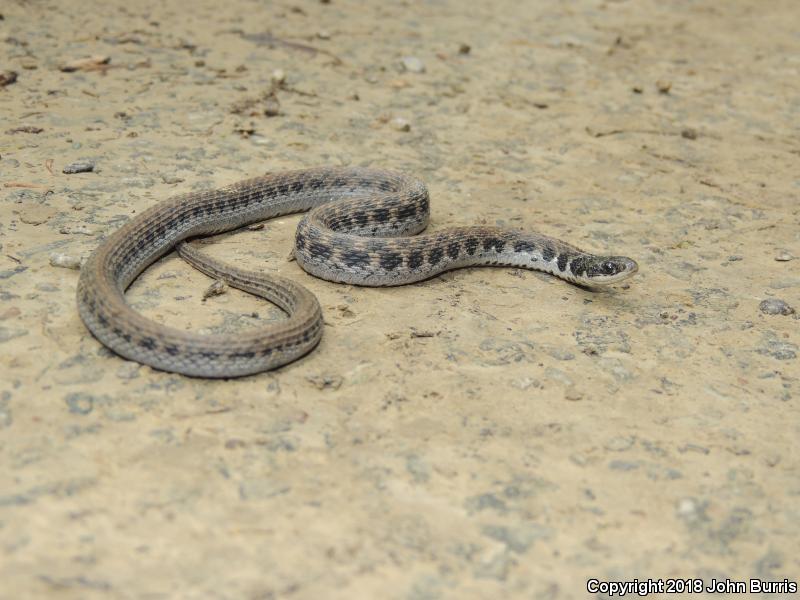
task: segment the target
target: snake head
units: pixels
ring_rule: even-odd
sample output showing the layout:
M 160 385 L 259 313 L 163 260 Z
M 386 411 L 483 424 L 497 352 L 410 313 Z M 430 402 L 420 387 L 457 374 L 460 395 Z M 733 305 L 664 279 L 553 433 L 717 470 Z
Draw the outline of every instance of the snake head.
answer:
M 591 259 L 586 265 L 585 276 L 585 283 L 589 285 L 607 285 L 619 282 L 635 274 L 638 270 L 638 264 L 630 258 L 618 256 L 602 256 Z

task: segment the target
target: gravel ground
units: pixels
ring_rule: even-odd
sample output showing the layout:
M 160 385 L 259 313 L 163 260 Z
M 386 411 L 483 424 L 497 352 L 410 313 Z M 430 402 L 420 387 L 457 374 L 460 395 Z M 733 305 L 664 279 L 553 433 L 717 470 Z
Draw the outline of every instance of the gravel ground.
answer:
M 796 1 L 576 1 L 567 3 L 496 0 L 415 2 L 276 0 L 89 2 L 8 0 L 0 6 L 0 575 L 1 598 L 394 598 L 406 600 L 587 597 L 586 580 L 684 578 L 780 581 L 800 579 L 798 438 L 800 278 L 800 42 Z M 414 286 L 368 290 L 315 280 L 286 259 L 298 217 L 276 219 L 260 229 L 217 238 L 211 253 L 293 278 L 318 294 L 327 319 L 323 342 L 310 356 L 277 371 L 234 381 L 207 381 L 158 372 L 112 355 L 88 334 L 77 316 L 74 295 L 80 261 L 127 218 L 171 194 L 219 186 L 266 172 L 321 164 L 382 166 L 411 172 L 429 183 L 434 229 L 471 222 L 538 230 L 592 250 L 632 256 L 641 266 L 635 279 L 607 293 L 588 292 L 542 274 L 504 268 L 462 269 Z M 132 305 L 156 320 L 191 329 L 238 331 L 282 316 L 280 311 L 234 290 L 204 299 L 210 281 L 171 254 L 145 273 L 128 292 Z

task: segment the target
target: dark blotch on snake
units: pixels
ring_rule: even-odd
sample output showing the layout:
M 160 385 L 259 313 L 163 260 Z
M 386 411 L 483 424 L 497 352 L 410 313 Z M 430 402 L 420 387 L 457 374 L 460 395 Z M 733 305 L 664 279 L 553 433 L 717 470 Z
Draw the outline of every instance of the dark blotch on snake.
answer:
M 298 231 L 294 238 L 294 247 L 298 249 L 298 250 L 302 250 L 306 245 L 306 238 L 303 234 Z
M 409 218 L 415 215 L 417 211 L 416 207 L 412 204 L 404 204 L 397 209 L 396 214 L 398 219 L 401 220 Z
M 456 259 L 460 252 L 460 246 L 459 242 L 451 242 L 447 248 L 447 252 L 448 256 L 452 259 Z
M 369 219 L 369 215 L 364 211 L 360 211 L 353 213 L 352 218 L 355 223 L 359 226 L 363 227 L 368 223 Z
M 250 359 L 254 358 L 256 352 L 248 351 L 246 352 L 233 353 L 229 355 L 229 358 L 234 359 L 241 358 Z
M 390 210 L 387 208 L 377 208 L 372 211 L 372 217 L 376 222 L 380 223 L 384 223 L 390 220 Z
M 303 181 L 299 180 L 295 181 L 291 184 L 291 190 L 293 193 L 297 193 L 301 192 L 304 188 L 305 186 Z
M 174 345 L 169 345 L 164 347 L 165 351 L 172 356 L 177 356 L 180 352 L 180 351 L 178 347 Z
M 465 247 L 467 254 L 471 256 L 475 254 L 479 244 L 479 242 L 477 238 L 472 237 L 467 239 L 465 243 Z
M 483 244 L 484 251 L 487 251 L 493 248 L 497 253 L 502 252 L 505 246 L 505 242 L 498 238 L 492 237 L 484 239 Z
M 145 337 L 140 340 L 139 346 L 149 350 L 154 350 L 157 346 L 156 341 L 151 337 Z
M 434 247 L 430 252 L 428 256 L 428 263 L 432 265 L 436 265 L 442 258 L 444 254 L 444 250 L 439 247 Z
M 355 250 L 351 250 L 342 252 L 340 259 L 346 266 L 354 267 L 367 266 L 370 262 L 370 256 L 367 252 Z
M 563 253 L 558 256 L 557 263 L 558 269 L 563 272 L 566 268 L 567 263 L 569 258 L 567 254 Z
M 515 252 L 526 253 L 532 253 L 535 249 L 535 245 L 528 241 L 523 240 L 519 240 L 514 243 L 513 248 Z
M 586 271 L 587 267 L 586 259 L 583 257 L 577 257 L 570 262 L 570 269 L 573 275 L 579 276 L 583 275 Z
M 312 256 L 317 255 L 326 260 L 331 257 L 332 251 L 330 247 L 320 242 L 312 241 L 309 245 L 309 252 Z
M 402 257 L 399 253 L 387 252 L 380 255 L 380 266 L 384 269 L 388 271 L 393 270 L 402 264 Z
M 417 269 L 422 265 L 423 261 L 423 253 L 418 250 L 414 250 L 409 253 L 408 258 L 408 267 L 411 269 Z
M 552 260 L 555 256 L 555 251 L 550 245 L 546 244 L 542 248 L 542 257 L 544 261 L 548 262 Z

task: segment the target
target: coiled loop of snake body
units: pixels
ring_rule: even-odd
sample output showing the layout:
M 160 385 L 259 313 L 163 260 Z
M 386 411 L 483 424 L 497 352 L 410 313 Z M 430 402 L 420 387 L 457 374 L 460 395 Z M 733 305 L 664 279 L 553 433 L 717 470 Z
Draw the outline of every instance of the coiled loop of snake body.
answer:
M 264 175 L 209 192 L 197 192 L 174 197 L 143 212 L 105 239 L 82 268 L 76 292 L 80 316 L 94 336 L 116 353 L 158 369 L 203 377 L 236 377 L 275 368 L 302 357 L 316 346 L 322 335 L 322 311 L 315 297 L 304 287 L 288 279 L 226 265 L 203 254 L 186 239 L 235 229 L 256 221 L 311 209 L 298 226 L 293 255 L 307 272 L 327 280 L 366 286 L 395 286 L 420 281 L 450 269 L 482 265 L 505 265 L 544 271 L 570 282 L 587 286 L 610 285 L 634 274 L 638 267 L 630 258 L 593 255 L 559 240 L 544 235 L 488 226 L 465 226 L 419 235 L 429 223 L 429 196 L 425 185 L 416 179 L 396 172 L 362 168 L 318 168 Z M 182 256 L 200 270 L 235 287 L 266 298 L 288 313 L 288 318 L 269 327 L 235 334 L 202 335 L 165 326 L 136 313 L 125 301 L 124 291 L 147 266 L 176 247 Z

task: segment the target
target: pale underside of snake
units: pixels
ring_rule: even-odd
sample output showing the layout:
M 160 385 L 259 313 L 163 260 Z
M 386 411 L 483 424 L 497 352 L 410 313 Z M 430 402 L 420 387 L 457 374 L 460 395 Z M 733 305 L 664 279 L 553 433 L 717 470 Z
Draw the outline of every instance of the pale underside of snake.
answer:
M 625 257 L 592 255 L 560 240 L 540 234 L 490 226 L 463 226 L 422 234 L 429 221 L 429 194 L 423 182 L 396 172 L 363 168 L 318 168 L 269 174 L 212 191 L 191 193 L 174 197 L 145 210 L 105 239 L 82 267 L 77 289 L 79 315 L 93 335 L 117 354 L 158 369 L 203 377 L 237 377 L 275 368 L 295 360 L 312 350 L 321 339 L 323 322 L 319 301 L 306 288 L 288 279 L 227 265 L 205 255 L 185 239 L 223 232 L 277 216 L 310 210 L 298 225 L 293 253 L 298 263 L 311 274 L 327 280 L 365 286 L 397 286 L 426 279 L 451 269 L 484 265 L 503 265 L 543 271 L 573 283 L 587 287 L 605 286 L 622 280 L 637 272 L 637 262 Z M 166 326 L 135 312 L 126 302 L 125 289 L 153 262 L 176 247 L 183 258 L 208 275 L 275 303 L 289 315 L 277 324 L 240 333 L 203 335 Z

